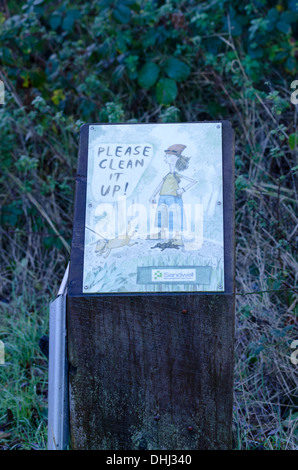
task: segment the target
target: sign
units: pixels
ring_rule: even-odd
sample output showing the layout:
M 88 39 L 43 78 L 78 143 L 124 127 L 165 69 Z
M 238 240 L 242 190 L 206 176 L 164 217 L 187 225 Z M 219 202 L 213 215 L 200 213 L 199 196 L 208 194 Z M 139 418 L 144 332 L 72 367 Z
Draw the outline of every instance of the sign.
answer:
M 185 292 L 224 292 L 224 263 L 222 122 L 207 123 L 141 124 L 102 124 L 89 126 L 83 274 L 82 293 Z

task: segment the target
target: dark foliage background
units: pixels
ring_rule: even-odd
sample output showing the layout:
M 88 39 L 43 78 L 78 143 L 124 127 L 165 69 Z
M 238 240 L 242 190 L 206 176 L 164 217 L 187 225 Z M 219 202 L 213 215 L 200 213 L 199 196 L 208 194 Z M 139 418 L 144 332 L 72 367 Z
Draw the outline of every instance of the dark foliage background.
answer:
M 5 365 L 1 366 L 0 440 L 2 449 L 27 448 L 46 448 L 47 384 L 47 362 L 38 349 L 38 340 L 48 329 L 48 304 L 55 296 L 68 261 L 71 236 L 79 128 L 83 122 L 169 122 L 226 119 L 231 121 L 236 134 L 237 326 L 235 381 L 234 444 L 236 449 L 297 449 L 297 367 L 290 360 L 292 341 L 297 340 L 297 169 L 297 106 L 290 101 L 296 85 L 290 86 L 297 76 L 297 4 L 295 0 L 207 1 L 110 0 L 94 1 L 2 0 L 0 7 L 0 77 L 5 87 L 5 104 L 0 106 L 1 192 L 1 272 L 1 337 L 5 345 Z

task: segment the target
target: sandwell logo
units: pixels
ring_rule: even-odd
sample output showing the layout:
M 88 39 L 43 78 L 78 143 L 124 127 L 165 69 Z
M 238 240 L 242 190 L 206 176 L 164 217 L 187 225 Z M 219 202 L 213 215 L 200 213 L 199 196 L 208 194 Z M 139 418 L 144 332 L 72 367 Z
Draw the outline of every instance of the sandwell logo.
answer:
M 158 270 L 157 269 L 154 273 L 154 280 L 156 280 L 160 278 L 162 278 L 162 272 Z
M 152 282 L 169 282 L 173 283 L 178 282 L 176 283 L 187 282 L 196 282 L 196 269 L 188 269 L 174 268 L 172 269 L 152 269 Z

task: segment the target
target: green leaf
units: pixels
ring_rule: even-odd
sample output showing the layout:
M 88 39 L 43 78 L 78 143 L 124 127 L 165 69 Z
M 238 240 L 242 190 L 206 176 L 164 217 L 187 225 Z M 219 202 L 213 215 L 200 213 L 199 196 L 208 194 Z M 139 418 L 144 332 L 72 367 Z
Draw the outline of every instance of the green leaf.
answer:
M 177 81 L 182 81 L 189 77 L 190 71 L 190 67 L 183 62 L 175 58 L 171 58 L 167 60 L 165 67 L 165 71 L 169 78 L 170 78 Z
M 223 30 L 226 32 L 230 32 L 231 34 L 231 36 L 237 36 L 241 35 L 242 31 L 242 29 L 241 24 L 234 18 L 237 18 L 233 14 L 230 18 L 226 17 L 223 20 L 224 24 L 223 26 Z
M 51 99 L 55 105 L 58 105 L 60 101 L 64 100 L 65 99 L 65 95 L 64 94 L 63 89 L 55 89 L 51 98 Z
M 279 13 L 276 8 L 271 8 L 268 12 L 266 18 L 267 19 L 271 21 L 269 22 L 274 22 L 278 20 L 279 16 Z
M 158 78 L 160 70 L 158 66 L 154 63 L 152 62 L 148 62 L 150 63 L 145 64 L 140 71 L 138 78 L 138 82 L 141 87 L 147 89 L 148 89 L 155 84 L 155 83 Z
M 131 12 L 130 8 L 124 5 L 118 4 L 114 10 L 113 11 L 113 15 L 116 20 L 121 23 L 124 24 L 129 22 L 131 18 Z
M 113 0 L 102 0 L 98 2 L 99 6 L 102 8 L 104 8 L 111 7 L 114 2 Z
M 276 27 L 277 29 L 285 34 L 289 34 L 291 32 L 291 28 L 289 24 L 283 21 L 279 21 L 276 23 Z
M 288 57 L 286 61 L 285 66 L 286 70 L 291 72 L 295 72 L 296 68 L 296 59 L 293 57 Z
M 271 32 L 272 31 L 274 30 L 276 22 L 278 21 L 279 17 L 279 13 L 276 8 L 273 8 L 269 10 L 265 19 L 266 23 L 266 30 Z
M 294 150 L 297 145 L 298 139 L 298 133 L 292 133 L 289 137 L 289 145 L 291 150 Z
M 166 123 L 175 122 L 179 122 L 179 109 L 174 106 L 170 106 L 168 107 L 160 113 L 161 121 L 162 122 Z
M 1 220 L 1 224 L 7 224 L 11 226 L 17 226 L 18 220 L 18 216 L 22 214 L 24 214 L 23 213 L 22 209 L 18 207 L 13 203 L 11 204 L 6 206 L 2 206 L 2 209 L 0 215 Z
M 176 82 L 174 80 L 167 78 L 161 78 L 157 84 L 156 89 L 156 94 L 158 102 L 162 104 L 171 104 L 176 97 L 178 93 Z
M 54 13 L 54 14 L 50 16 L 49 23 L 51 28 L 55 30 L 60 26 L 61 22 L 62 19 L 60 14 L 56 13 Z
M 289 23 L 293 23 L 297 21 L 297 15 L 293 14 L 293 12 L 287 11 L 286 11 L 282 13 L 280 19 L 282 22 Z
M 291 413 L 288 418 L 282 421 L 283 426 L 288 428 L 296 426 L 296 422 L 298 419 L 298 412 L 293 412 L 295 413 Z
M 237 192 L 241 192 L 239 191 L 245 190 L 250 187 L 251 183 L 246 179 L 244 175 L 239 175 L 236 179 L 235 183 L 236 191 Z
M 289 10 L 293 11 L 294 12 L 298 12 L 298 9 L 297 0 L 289 0 L 288 2 L 288 6 Z
M 75 20 L 80 17 L 80 13 L 78 10 L 74 9 L 68 11 L 62 23 L 62 29 L 65 31 L 71 31 L 73 27 Z
M 55 247 L 59 249 L 61 249 L 63 245 L 62 244 L 59 238 L 55 236 L 47 236 L 43 238 L 43 244 L 44 248 L 49 249 Z

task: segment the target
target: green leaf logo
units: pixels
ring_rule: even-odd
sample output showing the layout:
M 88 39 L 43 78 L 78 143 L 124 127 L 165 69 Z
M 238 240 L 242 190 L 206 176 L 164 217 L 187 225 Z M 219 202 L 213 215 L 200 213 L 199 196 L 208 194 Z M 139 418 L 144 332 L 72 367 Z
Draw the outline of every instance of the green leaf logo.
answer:
M 158 270 L 154 273 L 154 280 L 159 279 L 157 278 L 162 278 L 162 272 Z

